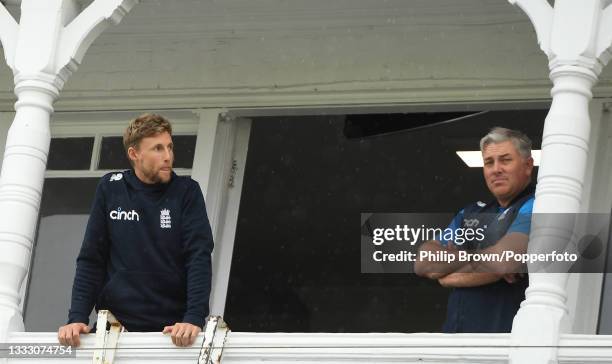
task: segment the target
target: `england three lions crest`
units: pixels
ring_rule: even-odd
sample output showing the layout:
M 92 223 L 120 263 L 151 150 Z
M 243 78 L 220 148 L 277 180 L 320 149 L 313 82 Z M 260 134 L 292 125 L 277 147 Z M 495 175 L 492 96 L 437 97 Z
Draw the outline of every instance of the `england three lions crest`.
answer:
M 160 227 L 163 229 L 167 229 L 171 228 L 171 219 L 170 210 L 168 209 L 162 209 L 160 212 Z

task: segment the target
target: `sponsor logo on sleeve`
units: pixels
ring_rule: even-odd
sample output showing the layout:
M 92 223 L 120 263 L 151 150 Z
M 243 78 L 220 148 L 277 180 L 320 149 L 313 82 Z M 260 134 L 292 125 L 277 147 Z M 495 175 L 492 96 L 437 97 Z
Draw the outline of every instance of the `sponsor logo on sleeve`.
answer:
M 114 173 L 116 174 L 112 174 L 110 178 L 110 182 L 117 181 L 121 180 L 123 176 L 122 173 Z
M 479 224 L 479 220 L 475 218 L 471 219 L 464 219 L 464 226 L 469 228 L 472 227 L 477 227 Z

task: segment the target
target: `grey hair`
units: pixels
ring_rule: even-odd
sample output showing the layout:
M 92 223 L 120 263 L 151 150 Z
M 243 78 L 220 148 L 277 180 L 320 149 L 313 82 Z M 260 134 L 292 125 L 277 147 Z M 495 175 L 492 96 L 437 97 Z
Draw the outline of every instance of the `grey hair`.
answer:
M 480 149 L 482 153 L 485 147 L 491 144 L 501 143 L 507 141 L 511 141 L 521 156 L 525 158 L 531 157 L 532 142 L 528 136 L 518 130 L 514 130 L 501 127 L 495 127 L 490 130 L 491 131 L 480 140 Z

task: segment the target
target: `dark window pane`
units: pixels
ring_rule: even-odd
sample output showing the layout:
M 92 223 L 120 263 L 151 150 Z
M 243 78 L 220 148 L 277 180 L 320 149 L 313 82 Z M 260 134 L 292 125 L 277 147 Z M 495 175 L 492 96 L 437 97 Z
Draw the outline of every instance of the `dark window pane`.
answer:
M 98 165 L 98 169 L 118 170 L 129 169 L 130 165 L 124 150 L 122 137 L 105 137 L 102 139 L 100 160 Z M 196 139 L 196 135 L 178 136 L 172 136 L 174 145 L 175 159 L 174 168 L 184 168 L 191 169 L 193 164 Z
M 90 170 L 90 165 L 94 141 L 94 137 L 84 137 L 80 138 L 51 138 L 49 156 L 47 166 L 47 170 Z
M 193 165 L 194 156 L 195 152 L 196 136 L 194 135 L 183 135 L 179 136 L 173 136 L 174 150 L 175 157 L 174 168 L 182 168 L 191 169 Z
M 494 126 L 504 126 L 525 131 L 533 140 L 534 149 L 539 149 L 546 110 L 530 111 L 495 111 L 469 117 L 465 119 L 424 128 L 379 133 L 364 133 L 362 138 L 348 138 L 345 132 L 345 116 L 255 118 L 252 125 L 225 311 L 225 318 L 235 331 L 288 332 L 416 332 L 440 331 L 444 319 L 449 291 L 434 281 L 407 274 L 361 274 L 361 234 L 359 222 L 361 212 L 438 212 L 455 213 L 469 202 L 491 199 L 483 179 L 481 168 L 468 168 L 454 152 L 458 150 L 478 150 L 480 138 Z M 381 119 L 375 115 L 373 122 Z
M 45 180 L 41 204 L 39 227 L 34 250 L 33 262 L 26 300 L 24 320 L 27 331 L 56 331 L 58 327 L 66 323 L 70 302 L 72 285 L 75 272 L 75 261 L 81 245 L 95 191 L 99 178 L 60 178 Z
M 344 129 L 344 134 L 349 138 L 359 138 L 386 134 L 406 130 L 436 126 L 442 123 L 452 122 L 457 119 L 463 117 L 477 114 L 474 112 L 440 112 L 438 113 L 414 113 L 388 114 L 346 115 Z
M 124 150 L 122 137 L 118 136 L 118 137 L 102 137 L 100 157 L 98 165 L 98 169 L 107 170 L 122 170 L 129 169 L 130 165 Z
M 45 179 L 40 209 L 40 217 L 53 215 L 74 214 L 89 214 L 95 193 L 96 187 L 100 179 L 99 177 L 94 177 L 90 178 L 49 178 Z

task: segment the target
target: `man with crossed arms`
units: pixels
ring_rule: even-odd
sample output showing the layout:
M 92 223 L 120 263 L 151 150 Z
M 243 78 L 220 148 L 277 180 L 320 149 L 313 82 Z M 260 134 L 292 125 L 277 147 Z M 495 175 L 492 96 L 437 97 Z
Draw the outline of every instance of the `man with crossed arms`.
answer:
M 522 267 L 513 262 L 460 262 L 457 256 L 460 249 L 483 254 L 502 254 L 504 250 L 519 254 L 526 253 L 535 190 L 531 183 L 533 160 L 531 156 L 531 141 L 527 136 L 518 131 L 497 127 L 479 141 L 484 164 L 483 170 L 486 184 L 495 199 L 487 204 L 480 202 L 468 205 L 457 214 L 448 227 L 453 231 L 462 228 L 484 228 L 484 237 L 483 241 L 460 244 L 441 238 L 423 243 L 419 250 L 433 253 L 443 252 L 455 257 L 454 262 L 420 259 L 415 262 L 415 272 L 421 276 L 437 280 L 442 286 L 452 288 L 448 302 L 446 319 L 442 331 L 447 333 L 486 332 L 511 332 L 514 317 L 525 297 L 524 292 L 528 284 L 528 278 L 517 272 Z

